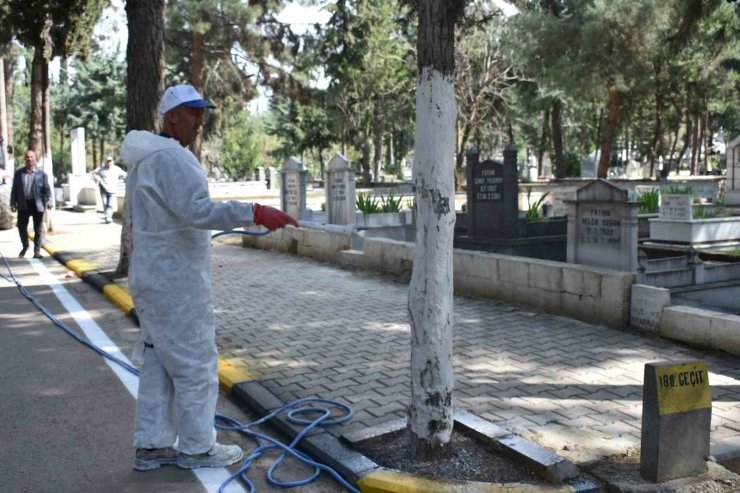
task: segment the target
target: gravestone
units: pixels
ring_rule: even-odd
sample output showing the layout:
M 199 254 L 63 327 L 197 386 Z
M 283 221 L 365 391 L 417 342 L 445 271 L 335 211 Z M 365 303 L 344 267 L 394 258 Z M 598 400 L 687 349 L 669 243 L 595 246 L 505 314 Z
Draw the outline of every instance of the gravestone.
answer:
M 326 212 L 327 224 L 355 224 L 355 172 L 350 168 L 348 160 L 341 154 L 337 153 L 329 162 L 325 173 L 326 179 L 325 190 Z
M 266 179 L 268 182 L 268 190 L 275 190 L 279 188 L 278 179 L 279 174 L 276 168 L 272 167 L 267 167 L 266 170 L 267 175 Z
M 291 157 L 285 161 L 282 168 L 281 175 L 281 205 L 284 212 L 297 220 L 304 220 L 306 215 L 306 187 L 307 171 L 303 169 L 303 164 L 297 157 Z M 270 168 L 271 172 L 275 168 Z M 275 176 L 272 172 L 271 176 Z
M 692 198 L 690 195 L 667 195 L 661 194 L 660 213 L 660 219 L 663 220 L 690 221 L 693 219 Z
M 258 176 L 257 178 L 260 183 L 266 185 L 266 171 L 264 167 L 258 167 L 257 170 Z
M 474 148 L 467 152 L 467 206 L 468 229 L 467 236 L 473 238 L 515 238 L 519 237 L 518 218 L 518 184 L 517 151 L 515 146 L 511 145 L 504 150 L 504 163 L 489 160 L 479 163 L 479 152 Z
M 661 482 L 701 474 L 707 471 L 706 460 L 710 453 L 710 430 L 712 411 L 711 394 L 706 363 L 698 361 L 649 363 L 645 365 L 643 392 L 643 406 L 640 467 L 641 476 L 648 481 Z
M 625 170 L 625 174 L 628 179 L 643 179 L 644 170 L 641 164 L 634 160 L 630 160 L 626 166 Z
M 568 218 L 568 235 L 567 256 L 568 262 L 636 273 L 638 266 L 637 258 L 638 218 L 639 202 L 629 202 L 627 190 L 603 179 L 599 179 L 577 190 L 575 200 L 566 201 L 569 209 Z
M 580 177 L 582 178 L 591 179 L 596 178 L 597 174 L 597 166 L 599 153 L 597 151 L 596 153 L 587 155 L 581 162 Z
M 631 288 L 630 323 L 633 327 L 644 332 L 651 333 L 657 333 L 659 330 L 663 308 L 670 306 L 671 294 L 669 289 L 661 288 L 639 284 L 633 284 Z
M 91 182 L 90 178 L 87 176 L 86 161 L 85 134 L 85 129 L 81 127 L 71 130 L 70 134 L 71 150 L 72 172 L 69 176 L 69 197 L 70 201 L 69 205 L 74 206 L 78 205 L 80 193 L 84 187 L 88 186 Z
M 547 201 L 551 204 L 551 206 L 548 211 L 548 216 L 552 217 L 555 216 L 567 216 L 569 212 L 569 208 L 567 202 L 575 199 L 577 188 L 567 188 L 563 189 L 557 189 L 550 194 Z
M 71 130 L 70 134 L 71 144 L 72 175 L 83 175 L 87 173 L 86 168 L 85 130 L 83 127 Z
M 545 155 L 542 160 L 542 173 L 540 177 L 541 178 L 551 178 L 552 176 L 552 164 L 551 160 L 549 156 Z

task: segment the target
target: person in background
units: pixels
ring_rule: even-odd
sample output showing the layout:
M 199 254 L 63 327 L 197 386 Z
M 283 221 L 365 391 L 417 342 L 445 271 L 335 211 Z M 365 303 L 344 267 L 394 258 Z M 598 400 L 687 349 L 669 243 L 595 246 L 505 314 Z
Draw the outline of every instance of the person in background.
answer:
M 95 182 L 99 186 L 104 210 L 105 224 L 111 223 L 116 203 L 119 178 L 125 179 L 128 174 L 114 163 L 113 157 L 108 156 L 105 161 L 104 165 L 93 171 L 92 176 Z
M 28 150 L 25 154 L 26 166 L 16 171 L 14 175 L 10 199 L 11 212 L 18 212 L 17 226 L 19 230 L 22 247 L 19 257 L 24 258 L 29 245 L 27 229 L 30 217 L 33 217 L 34 230 L 35 234 L 34 243 L 34 258 L 42 258 L 40 251 L 43 240 L 43 216 L 45 207 L 51 210 L 53 206 L 51 191 L 46 173 L 36 167 L 37 156 L 33 150 Z

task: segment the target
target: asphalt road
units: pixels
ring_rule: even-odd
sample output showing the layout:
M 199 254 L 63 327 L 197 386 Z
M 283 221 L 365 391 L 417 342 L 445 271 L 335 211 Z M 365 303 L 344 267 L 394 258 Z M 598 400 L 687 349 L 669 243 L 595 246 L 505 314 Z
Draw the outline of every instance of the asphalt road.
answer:
M 192 472 L 170 466 L 144 473 L 133 471 L 134 450 L 132 444 L 135 409 L 135 399 L 101 357 L 72 338 L 54 325 L 25 299 L 14 285 L 0 279 L 0 389 L 0 492 L 67 493 L 111 491 L 123 493 L 174 492 L 185 493 L 209 491 Z M 16 275 L 32 294 L 54 313 L 69 319 L 69 313 L 26 260 L 12 260 L 12 266 Z M 264 475 L 276 453 L 255 462 L 250 472 L 258 492 L 285 491 L 267 484 Z M 315 484 L 292 490 L 303 493 L 345 491 L 335 481 L 323 475 Z M 219 399 L 218 411 L 246 423 L 254 419 L 223 395 Z M 288 463 L 278 476 L 285 480 L 295 480 L 311 474 L 304 465 Z M 233 433 L 218 437 L 220 441 L 239 444 L 248 452 L 255 445 Z M 57 276 L 64 273 L 53 260 L 46 258 L 43 262 Z M 93 309 L 89 314 L 104 328 L 106 318 L 96 317 Z M 0 272 L 6 274 L 5 266 L 0 259 Z M 81 333 L 79 325 L 70 326 Z
M 0 490 L 11 492 L 93 492 L 106 491 L 129 492 L 173 492 L 200 493 L 206 491 L 191 472 L 169 467 L 146 473 L 138 473 L 132 469 L 133 459 L 132 443 L 135 407 L 135 400 L 101 357 L 76 341 L 54 325 L 28 302 L 13 285 L 0 279 L 0 372 L 4 376 L 0 394 Z M 54 313 L 63 313 L 64 309 L 49 287 L 28 281 L 30 293 Z M 21 275 L 21 282 L 39 277 L 32 275 L 27 262 L 15 262 L 16 275 Z

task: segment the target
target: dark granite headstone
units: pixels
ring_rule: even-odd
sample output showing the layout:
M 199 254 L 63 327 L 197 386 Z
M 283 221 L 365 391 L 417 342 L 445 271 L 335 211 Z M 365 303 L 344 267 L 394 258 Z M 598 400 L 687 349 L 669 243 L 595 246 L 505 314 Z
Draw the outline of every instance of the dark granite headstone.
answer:
M 478 151 L 472 148 L 467 154 L 467 167 L 468 229 L 467 236 L 473 238 L 519 238 L 518 215 L 518 176 L 516 150 L 516 146 L 510 145 L 504 152 L 504 163 L 488 160 L 480 163 Z
M 643 407 L 640 472 L 643 478 L 649 481 L 660 482 L 701 474 L 707 471 L 706 460 L 710 452 L 710 428 L 712 411 L 711 396 L 706 362 L 698 361 L 649 363 L 645 367 L 643 395 Z

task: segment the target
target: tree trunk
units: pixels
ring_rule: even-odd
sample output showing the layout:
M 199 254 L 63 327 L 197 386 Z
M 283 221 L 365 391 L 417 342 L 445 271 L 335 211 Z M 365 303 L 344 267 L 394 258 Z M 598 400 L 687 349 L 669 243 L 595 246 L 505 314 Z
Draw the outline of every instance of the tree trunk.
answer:
M 670 166 L 674 158 L 674 154 L 676 149 L 680 131 L 680 125 L 681 121 L 680 116 L 677 120 L 675 125 L 675 129 L 674 135 L 673 141 L 670 149 L 668 162 L 667 165 Z M 664 168 L 667 167 L 664 164 Z M 669 136 L 670 139 L 670 133 Z
M 707 148 L 705 144 L 706 140 L 706 111 L 700 118 L 699 143 L 699 147 L 700 153 L 699 160 L 701 161 L 701 165 L 698 165 L 699 170 L 699 174 L 706 175 L 707 152 Z M 703 146 L 703 155 L 701 152 Z
M 690 168 L 690 173 L 692 176 L 696 174 L 696 168 L 698 152 L 699 142 L 699 115 L 694 115 L 694 126 L 692 136 L 692 152 Z
M 99 162 L 101 167 L 105 161 L 105 138 L 101 136 L 100 141 L 100 158 Z
M 380 174 L 382 169 L 381 165 L 383 156 L 382 151 L 382 143 L 384 127 L 382 116 L 377 115 L 374 127 L 373 138 L 374 147 L 373 162 L 373 167 L 375 180 L 380 182 Z
M 615 88 L 608 84 L 610 100 L 610 108 L 608 120 L 601 148 L 601 154 L 598 166 L 598 172 L 597 177 L 606 179 L 608 172 L 614 135 L 618 123 L 620 104 L 620 94 Z
M 603 108 L 600 108 L 597 117 L 595 114 L 595 122 L 594 126 L 595 132 L 595 137 L 593 142 L 595 151 L 598 151 L 601 141 L 601 125 L 603 118 Z
M 690 137 L 692 134 L 692 120 L 690 110 L 690 102 L 691 100 L 689 95 L 687 102 L 686 111 L 686 131 L 684 135 L 684 140 L 683 145 L 679 155 L 676 160 L 676 169 L 679 169 L 684 156 L 689 146 L 690 142 Z M 673 163 L 669 162 L 664 168 L 663 172 L 661 176 L 665 178 L 669 176 Z
M 537 159 L 538 177 L 543 177 L 543 162 L 544 154 L 546 150 L 547 146 L 548 132 L 549 125 L 550 115 L 549 109 L 545 109 L 544 112 L 542 129 L 540 142 L 537 151 Z
M 703 175 L 704 173 L 702 154 L 702 149 L 704 146 L 704 132 L 705 130 L 704 115 L 699 115 L 699 137 L 698 141 L 696 145 L 697 150 L 696 163 L 696 170 L 698 175 Z M 706 150 L 704 150 L 704 154 L 706 154 Z
M 8 157 L 6 152 L 6 148 L 8 144 L 8 128 L 7 109 L 5 87 L 5 62 L 4 58 L 0 58 L 0 169 L 8 169 Z
M 126 108 L 127 130 L 146 130 L 159 133 L 161 123 L 158 114 L 158 108 L 164 89 L 164 36 L 165 0 L 127 0 L 125 8 L 127 16 L 129 34 L 127 48 L 127 97 Z M 123 213 L 123 225 L 121 235 L 121 247 L 118 265 L 116 269 L 116 275 L 125 277 L 128 273 L 133 246 L 131 218 L 130 191 L 127 187 Z
M 562 103 L 559 99 L 555 99 L 552 103 L 552 111 L 551 115 L 552 121 L 552 138 L 555 160 L 555 164 L 557 172 L 556 176 L 561 179 L 566 177 L 565 162 L 563 148 L 562 121 Z
M 42 55 L 42 49 L 37 47 L 35 50 L 31 70 L 31 102 L 29 140 L 28 148 L 35 152 L 39 161 L 43 158 L 44 135 L 43 128 L 43 73 L 48 70 L 48 66 Z
M 702 143 L 704 146 L 704 151 L 701 169 L 702 173 L 706 175 L 709 171 L 709 136 L 712 134 L 709 131 L 709 109 L 708 106 L 705 110 L 701 120 L 701 129 Z
M 411 331 L 411 403 L 408 409 L 408 424 L 414 456 L 420 459 L 432 460 L 449 454 L 453 420 L 452 396 L 454 383 L 452 361 L 453 342 L 452 331 L 453 285 L 452 253 L 455 216 L 453 167 L 455 148 L 454 136 L 457 111 L 454 87 L 454 37 L 456 20 L 463 11 L 465 2 L 452 0 L 420 0 L 417 56 L 418 68 L 416 110 L 416 127 L 413 172 L 418 225 L 408 308 Z
M 662 137 L 663 131 L 663 121 L 664 103 L 662 90 L 660 82 L 661 67 L 660 63 L 654 63 L 655 86 L 656 112 L 655 131 L 652 142 L 650 152 L 650 177 L 654 177 L 655 165 L 657 157 L 661 155 L 663 151 L 662 148 L 663 141 Z
M 603 112 L 603 107 L 599 111 L 597 126 L 597 130 L 595 144 L 595 157 L 598 155 L 601 144 L 602 135 L 601 134 L 602 130 Z
M 644 165 L 644 156 L 645 152 L 644 147 L 644 128 L 645 124 L 644 119 L 643 109 L 644 108 L 640 107 L 639 118 L 639 142 L 637 146 L 639 153 L 639 161 L 641 165 Z M 652 178 L 652 175 L 649 177 Z
M 456 190 L 461 188 L 460 184 L 462 183 L 464 178 L 463 168 L 464 160 L 465 162 L 466 149 L 470 136 L 471 125 L 470 122 L 466 121 L 463 127 L 462 135 L 459 144 L 459 150 L 456 156 L 455 169 L 455 180 Z
M 630 161 L 630 144 L 629 137 L 630 139 L 629 130 L 629 122 L 625 122 L 623 126 L 624 130 L 623 140 L 621 152 L 624 154 L 624 159 L 628 165 Z
M 45 59 L 46 67 L 42 75 L 42 105 L 43 151 L 42 166 L 46 174 L 51 192 L 51 196 L 50 201 L 53 206 L 55 203 L 55 176 L 52 156 L 51 137 L 51 119 L 50 96 L 50 83 L 48 65 L 48 59 Z M 43 217 L 43 225 L 45 233 L 52 233 L 54 229 L 50 211 L 45 209 Z
M 15 65 L 15 60 L 10 58 L 5 58 L 4 70 L 5 80 L 5 84 L 4 89 L 6 98 L 7 132 L 7 137 L 8 137 L 6 145 L 14 146 L 14 108 L 13 104 L 14 96 L 14 80 L 13 76 Z M 1 87 L 0 90 L 4 90 Z
M 193 32 L 192 37 L 193 50 L 191 62 L 193 85 L 198 92 L 204 97 L 204 62 L 205 50 L 204 35 L 197 32 Z M 195 140 L 190 144 L 190 149 L 200 162 L 201 157 L 202 131 L 197 134 Z
M 47 175 L 47 177 L 51 191 L 51 204 L 55 205 L 54 189 L 55 185 L 55 176 L 52 155 L 51 128 L 50 85 L 49 72 L 47 59 L 46 68 L 42 75 L 42 101 L 43 117 L 42 121 L 43 135 L 43 153 L 42 166 Z M 53 225 L 48 211 L 46 210 L 44 220 L 46 231 L 53 232 Z
M 704 121 L 705 125 L 704 130 L 704 147 L 705 151 L 704 156 L 704 162 L 703 166 L 705 173 L 708 173 L 708 165 L 709 153 L 712 147 L 712 133 L 710 123 L 710 115 L 708 107 L 708 103 L 707 106 L 704 117 Z
M 91 137 L 92 153 L 92 168 L 93 170 L 97 168 L 96 160 L 98 155 L 97 150 L 96 139 L 95 137 L 92 133 L 90 137 Z
M 371 142 L 369 137 L 363 135 L 361 138 L 361 159 L 363 174 L 363 182 L 366 187 L 369 187 L 372 181 L 371 176 Z
M 323 156 L 323 148 L 320 144 L 318 147 L 318 151 L 320 168 L 320 179 L 323 180 L 325 179 L 325 164 Z

